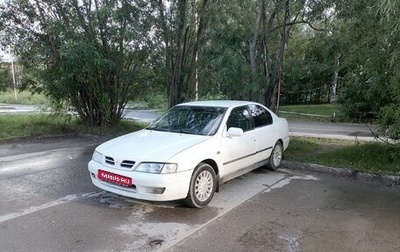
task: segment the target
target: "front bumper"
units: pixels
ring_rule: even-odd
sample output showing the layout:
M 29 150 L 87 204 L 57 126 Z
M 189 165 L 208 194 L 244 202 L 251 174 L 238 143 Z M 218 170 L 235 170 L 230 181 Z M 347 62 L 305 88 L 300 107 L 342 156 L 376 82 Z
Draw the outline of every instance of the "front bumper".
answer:
M 113 169 L 91 160 L 88 165 L 91 179 L 94 185 L 104 190 L 120 195 L 137 199 L 153 201 L 168 201 L 182 199 L 186 198 L 189 188 L 190 181 L 193 170 L 169 174 L 154 174 L 118 169 Z M 100 180 L 98 177 L 98 171 L 99 169 L 131 178 L 133 182 L 133 187 L 126 187 Z

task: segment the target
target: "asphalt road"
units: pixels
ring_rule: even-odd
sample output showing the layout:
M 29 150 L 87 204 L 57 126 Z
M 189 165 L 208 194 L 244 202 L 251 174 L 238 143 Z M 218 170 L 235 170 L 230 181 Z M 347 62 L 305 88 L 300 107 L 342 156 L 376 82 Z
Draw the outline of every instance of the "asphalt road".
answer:
M 353 139 L 362 140 L 373 140 L 374 136 L 373 132 L 377 130 L 376 125 L 359 124 L 341 123 L 314 122 L 299 121 L 289 121 L 289 130 L 292 136 L 298 136 L 322 137 L 329 138 L 337 138 L 355 140 Z
M 389 188 L 374 181 L 360 181 L 331 175 L 302 172 L 284 167 L 276 172 L 260 169 L 223 184 L 210 205 L 203 209 L 188 208 L 181 202 L 156 203 L 136 201 L 99 190 L 91 184 L 87 168 L 87 164 L 96 145 L 105 140 L 89 136 L 48 138 L 0 143 L 0 251 L 230 251 L 400 251 L 400 187 Z

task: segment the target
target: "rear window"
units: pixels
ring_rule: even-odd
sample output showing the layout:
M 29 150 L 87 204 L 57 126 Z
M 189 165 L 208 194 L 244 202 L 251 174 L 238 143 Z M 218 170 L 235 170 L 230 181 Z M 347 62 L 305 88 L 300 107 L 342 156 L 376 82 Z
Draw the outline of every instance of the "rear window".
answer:
M 253 105 L 253 104 L 249 106 L 250 108 L 251 114 L 253 118 L 254 122 L 255 128 L 264 126 L 269 125 L 270 125 L 274 122 L 273 121 L 271 113 L 264 108 L 258 105 Z

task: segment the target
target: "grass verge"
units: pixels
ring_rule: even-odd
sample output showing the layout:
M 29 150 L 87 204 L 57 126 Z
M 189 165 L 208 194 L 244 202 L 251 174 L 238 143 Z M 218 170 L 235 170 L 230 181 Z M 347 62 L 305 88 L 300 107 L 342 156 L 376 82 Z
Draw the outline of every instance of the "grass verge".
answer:
M 68 134 L 92 134 L 112 137 L 137 130 L 143 128 L 146 124 L 125 120 L 124 120 L 115 125 L 106 127 L 88 127 L 82 124 L 80 120 L 73 116 L 57 116 L 40 113 L 36 114 L 6 114 L 0 115 L 0 140 L 2 141 L 19 138 L 29 137 L 46 136 Z
M 25 91 L 17 92 L 17 96 L 15 98 L 15 95 L 13 91 L 10 90 L 6 92 L 0 92 L 0 103 L 16 104 L 33 105 L 43 105 L 48 103 L 49 102 L 45 95 L 41 94 L 33 94 L 29 91 Z
M 348 168 L 360 171 L 391 175 L 400 175 L 400 151 L 398 146 L 388 145 L 383 143 L 373 142 L 363 142 L 343 140 L 313 138 L 297 137 L 292 137 L 290 144 L 285 154 L 285 158 L 288 160 L 301 162 L 318 164 L 332 167 L 343 168 Z
M 290 105 L 280 106 L 280 116 L 287 118 L 289 120 L 317 121 L 322 121 L 326 122 L 333 121 L 342 121 L 344 120 L 343 116 L 341 112 L 341 104 L 308 104 L 306 105 Z

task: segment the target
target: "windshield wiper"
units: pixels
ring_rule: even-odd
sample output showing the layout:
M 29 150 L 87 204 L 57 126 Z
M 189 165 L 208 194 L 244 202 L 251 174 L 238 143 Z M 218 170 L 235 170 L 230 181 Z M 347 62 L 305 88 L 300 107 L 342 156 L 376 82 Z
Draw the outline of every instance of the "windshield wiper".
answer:
M 184 129 L 178 129 L 177 131 L 180 133 L 191 134 L 195 134 L 192 130 Z
M 150 127 L 145 128 L 148 130 L 160 131 L 169 132 L 169 130 L 165 128 Z

